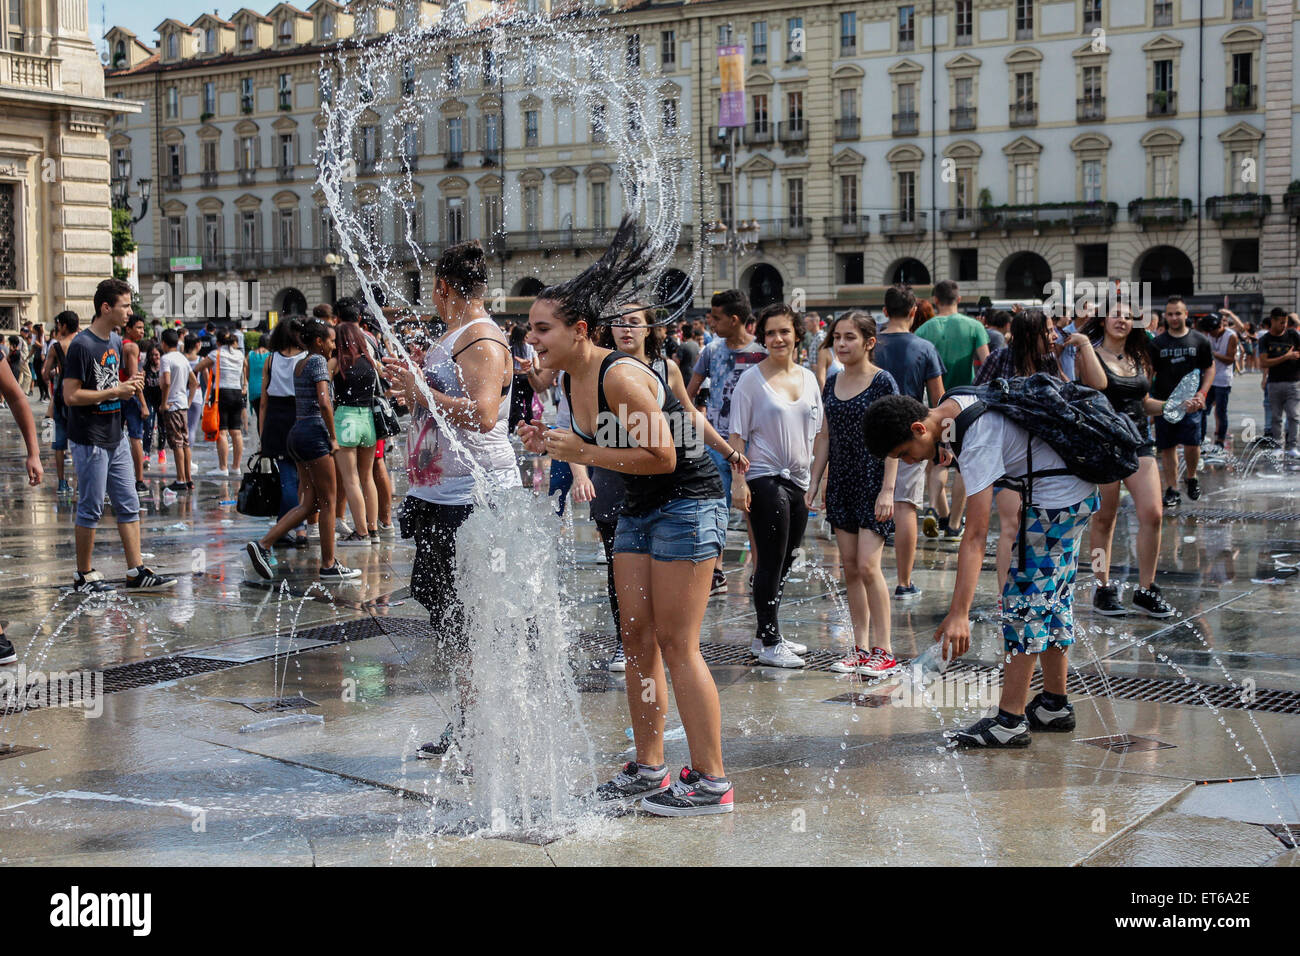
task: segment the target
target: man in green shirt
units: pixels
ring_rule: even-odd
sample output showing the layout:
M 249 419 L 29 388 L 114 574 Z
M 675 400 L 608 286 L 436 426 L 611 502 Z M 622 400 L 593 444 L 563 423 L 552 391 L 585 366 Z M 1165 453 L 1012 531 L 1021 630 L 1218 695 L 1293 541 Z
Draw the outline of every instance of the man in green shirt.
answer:
M 988 335 L 982 323 L 959 312 L 960 293 L 957 282 L 945 280 L 934 285 L 933 294 L 935 315 L 916 330 L 916 335 L 932 343 L 938 352 L 946 370 L 943 376 L 944 390 L 972 384 L 976 368 L 989 356 Z M 954 475 L 952 506 L 951 511 L 945 493 L 948 469 L 930 464 L 929 486 L 932 515 L 927 515 L 922 526 L 927 537 L 961 538 L 962 532 L 962 514 L 965 504 L 965 489 L 959 472 Z

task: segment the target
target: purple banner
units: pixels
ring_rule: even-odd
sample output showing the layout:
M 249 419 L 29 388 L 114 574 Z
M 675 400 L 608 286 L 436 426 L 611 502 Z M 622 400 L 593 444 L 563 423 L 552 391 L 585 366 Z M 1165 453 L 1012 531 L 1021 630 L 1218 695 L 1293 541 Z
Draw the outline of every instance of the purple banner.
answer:
M 746 108 L 744 84 L 744 46 L 736 46 L 718 47 L 718 59 L 721 84 L 719 127 L 742 127 L 746 125 Z

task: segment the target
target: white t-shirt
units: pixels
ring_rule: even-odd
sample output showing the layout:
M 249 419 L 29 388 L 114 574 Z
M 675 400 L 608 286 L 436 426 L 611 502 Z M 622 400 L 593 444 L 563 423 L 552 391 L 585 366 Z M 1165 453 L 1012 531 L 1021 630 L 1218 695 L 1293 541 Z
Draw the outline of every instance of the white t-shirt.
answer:
M 165 398 L 165 409 L 169 411 L 186 409 L 189 405 L 188 384 L 191 371 L 190 364 L 183 354 L 177 350 L 163 354 L 160 365 L 160 377 L 163 372 L 169 373 L 171 377 L 169 390 Z
M 1030 438 L 1029 433 L 997 412 L 989 411 L 982 415 L 969 427 L 963 438 L 959 467 L 968 495 L 973 495 L 987 488 L 1003 477 L 1023 477 L 1027 472 L 1027 454 Z M 1041 508 L 1062 508 L 1074 506 L 1096 492 L 1096 486 L 1073 476 L 1066 476 L 1034 479 L 1032 504 Z M 1064 460 L 1041 439 L 1033 438 L 1033 467 L 1035 472 L 1064 468 Z M 974 396 L 961 395 L 953 398 L 963 410 L 978 400 Z
M 821 425 L 823 414 L 822 398 L 814 372 L 800 366 L 794 367 L 802 380 L 802 389 L 798 399 L 793 402 L 771 387 L 759 366 L 752 366 L 739 376 L 731 396 L 730 431 L 746 441 L 746 454 L 751 464 L 746 476 L 750 479 L 775 475 L 786 478 L 805 490 L 809 487 L 813 441 Z
M 218 387 L 222 389 L 242 389 L 243 366 L 245 357 L 242 351 L 236 348 L 225 346 L 220 346 L 217 351 L 217 360 L 220 370 Z

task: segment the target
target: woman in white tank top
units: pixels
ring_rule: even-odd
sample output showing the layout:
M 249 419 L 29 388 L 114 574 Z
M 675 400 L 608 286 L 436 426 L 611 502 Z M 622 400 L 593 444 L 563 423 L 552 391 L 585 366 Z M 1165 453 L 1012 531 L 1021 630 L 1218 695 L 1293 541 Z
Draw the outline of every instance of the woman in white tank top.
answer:
M 423 367 L 425 378 L 450 437 L 428 409 L 429 398 L 417 387 L 411 368 L 401 358 L 384 358 L 385 369 L 413 412 L 407 435 L 409 491 L 399 514 L 401 537 L 415 539 L 416 551 L 410 584 L 412 596 L 429 611 L 435 636 L 461 654 L 468 650 L 468 637 L 464 632 L 463 608 L 457 600 L 454 579 L 457 531 L 473 510 L 477 480 L 503 489 L 521 484 L 514 452 L 508 438 L 507 423 L 513 364 L 506 336 L 489 315 L 482 301 L 488 288 L 485 252 L 477 240 L 447 247 L 437 263 L 432 296 L 437 313 L 447 321 L 448 331 L 428 350 Z M 429 759 L 445 754 L 457 729 L 453 720 L 438 742 L 422 745 L 416 756 Z

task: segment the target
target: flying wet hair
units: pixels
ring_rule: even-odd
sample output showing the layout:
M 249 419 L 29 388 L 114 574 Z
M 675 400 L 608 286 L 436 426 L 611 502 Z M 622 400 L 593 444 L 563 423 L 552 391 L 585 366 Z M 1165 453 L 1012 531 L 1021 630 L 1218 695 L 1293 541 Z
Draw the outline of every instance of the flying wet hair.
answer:
M 553 303 L 557 317 L 570 327 L 580 321 L 586 321 L 590 336 L 595 337 L 598 326 L 615 322 L 626 312 L 643 310 L 645 306 L 637 303 L 631 310 L 626 308 L 635 289 L 628 289 L 649 272 L 653 259 L 652 245 L 649 239 L 638 240 L 635 217 L 625 214 L 607 250 L 598 260 L 577 276 L 562 283 L 548 287 L 538 294 L 537 300 Z

